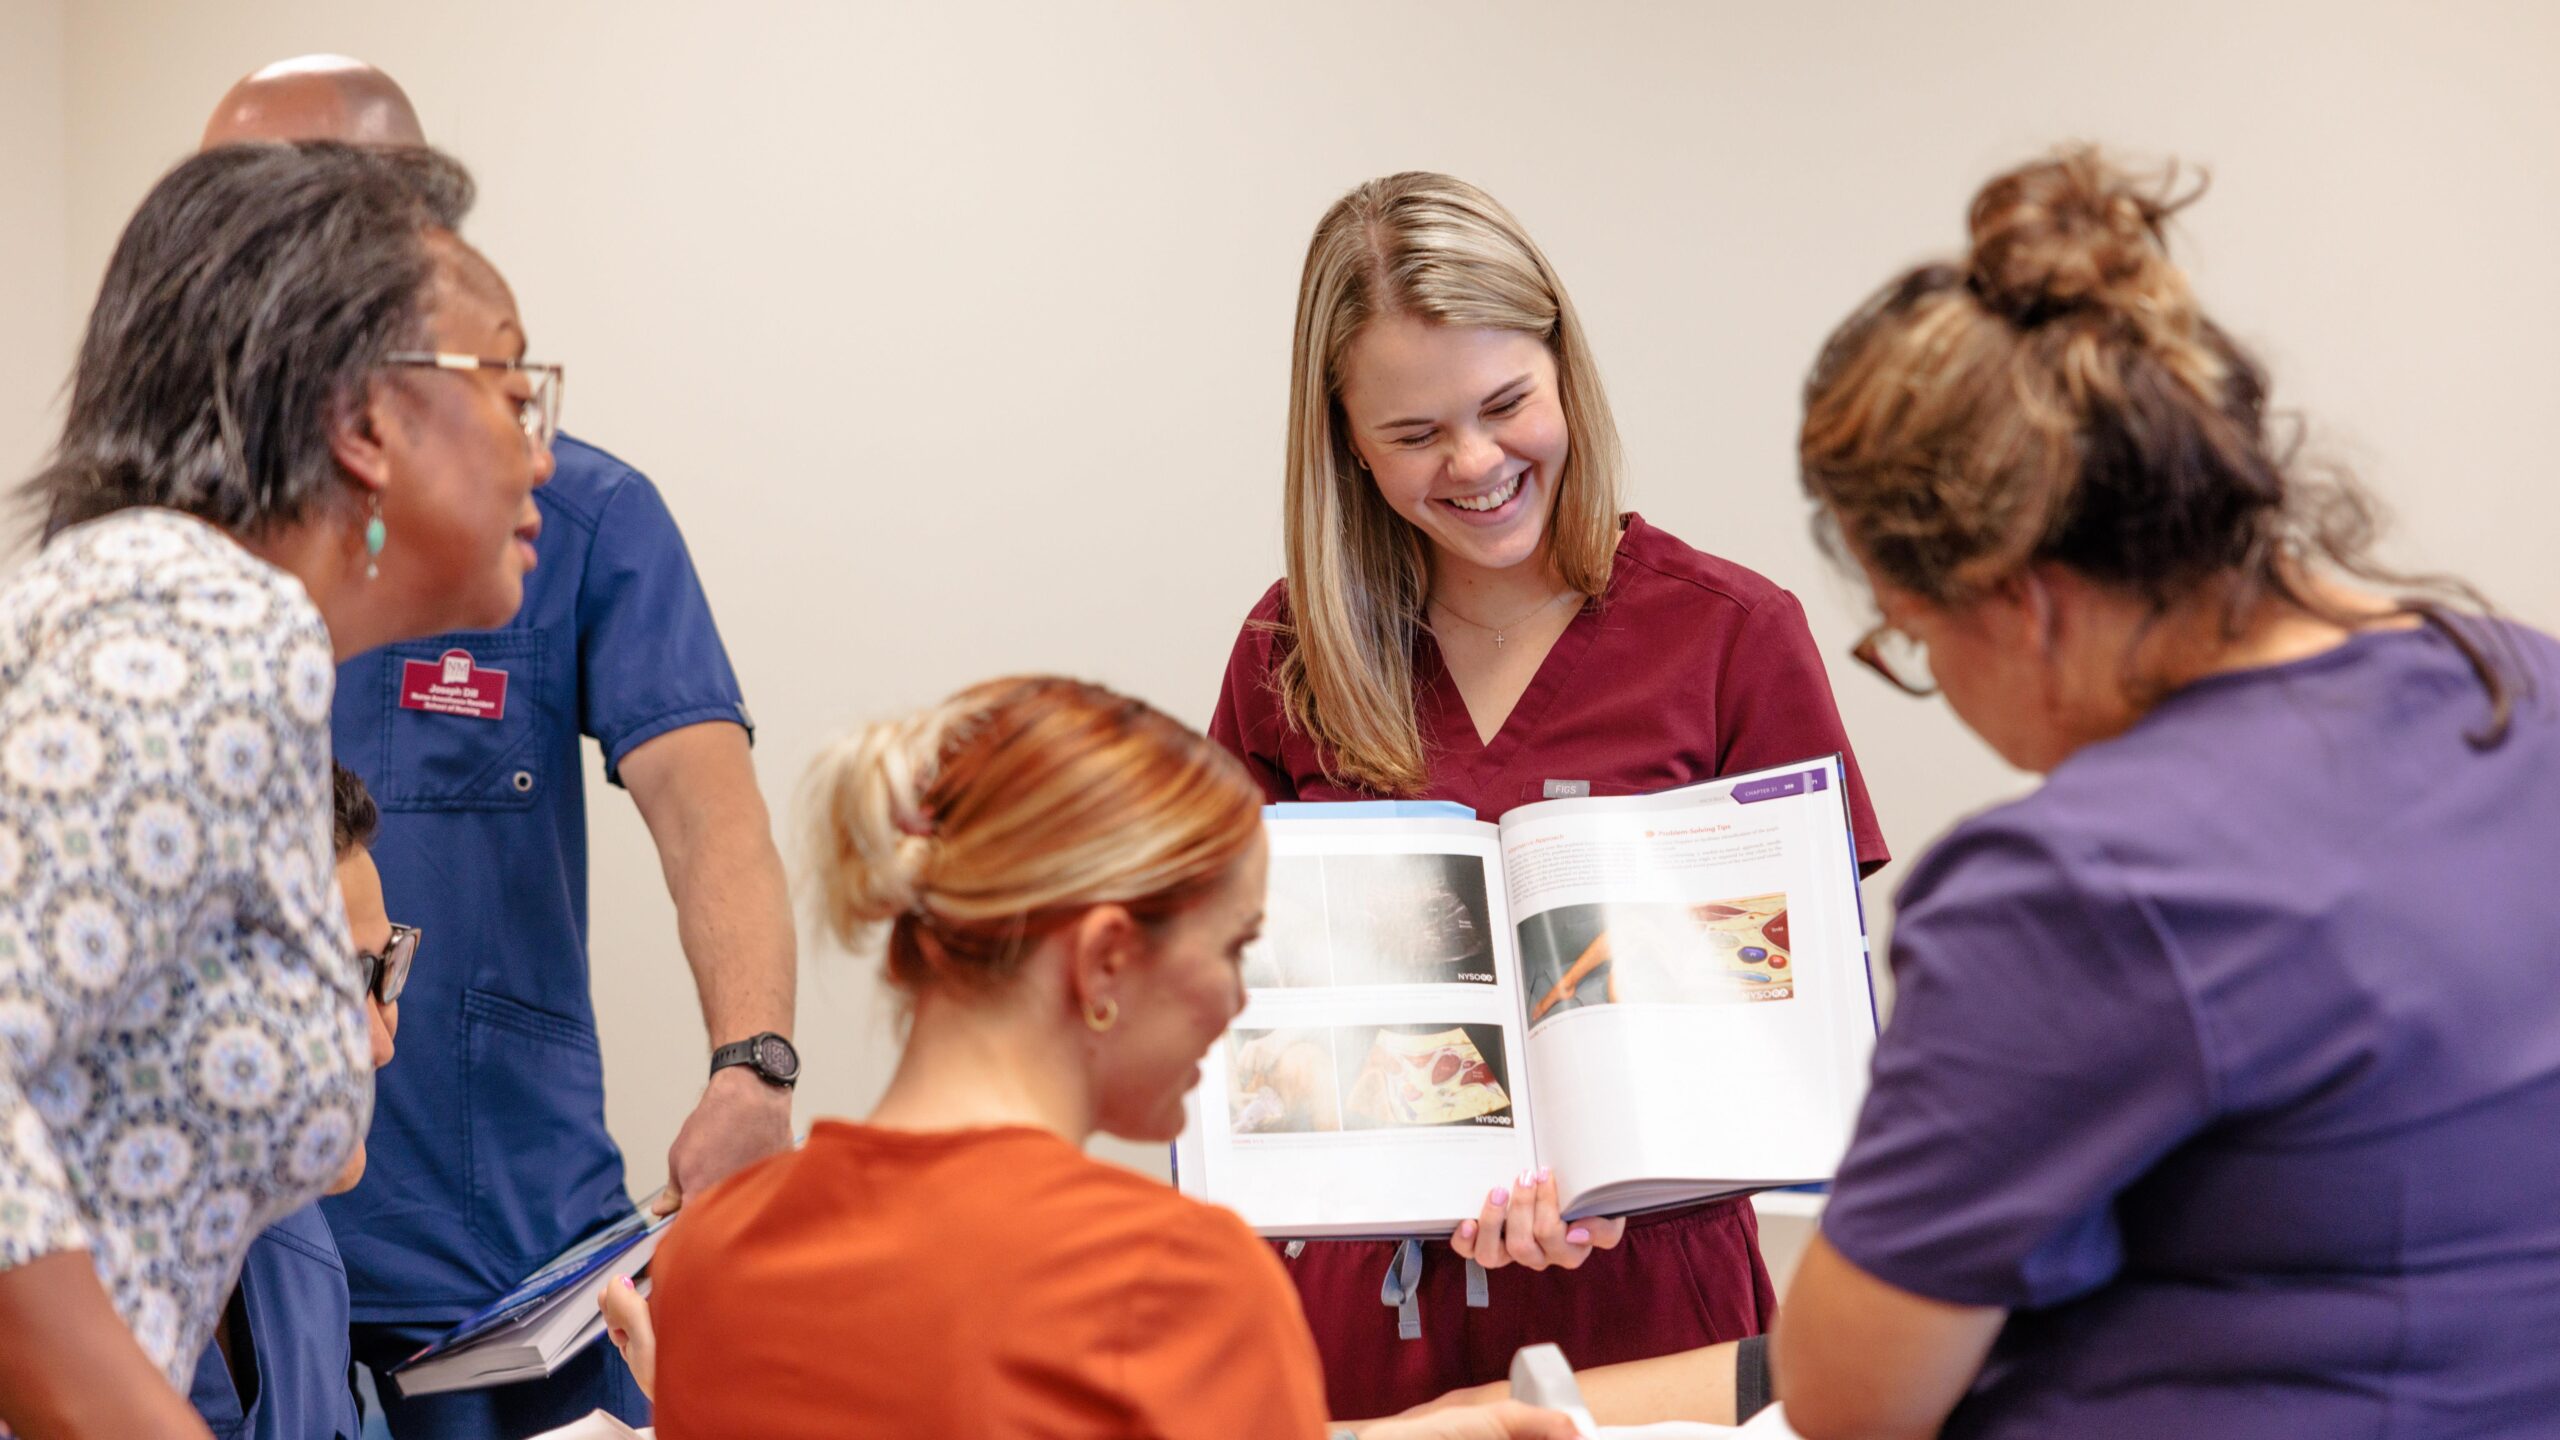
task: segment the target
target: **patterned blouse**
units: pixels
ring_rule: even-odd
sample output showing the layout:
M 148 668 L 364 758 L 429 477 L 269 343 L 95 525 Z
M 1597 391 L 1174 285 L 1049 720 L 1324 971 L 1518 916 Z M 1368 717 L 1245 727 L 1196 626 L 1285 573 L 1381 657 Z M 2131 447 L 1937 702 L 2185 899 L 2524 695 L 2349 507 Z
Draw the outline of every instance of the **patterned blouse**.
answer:
M 209 525 L 167 510 L 131 510 L 67 531 L 0 586 L 0 1270 L 68 1250 L 87 1249 L 118 1312 L 182 1393 L 254 1235 L 316 1195 L 343 1166 L 370 1115 L 367 1028 L 331 856 L 328 722 L 334 679 L 330 638 L 303 588 Z

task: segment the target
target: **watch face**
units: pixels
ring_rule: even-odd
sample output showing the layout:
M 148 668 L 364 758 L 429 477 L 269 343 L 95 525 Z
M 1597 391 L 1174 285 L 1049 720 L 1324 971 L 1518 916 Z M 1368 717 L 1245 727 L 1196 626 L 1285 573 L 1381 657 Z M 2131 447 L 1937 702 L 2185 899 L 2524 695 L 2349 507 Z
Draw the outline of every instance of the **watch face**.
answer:
M 756 1042 L 755 1065 L 760 1072 L 778 1081 L 789 1081 L 796 1078 L 799 1063 L 795 1052 L 788 1042 L 777 1036 L 761 1036 Z

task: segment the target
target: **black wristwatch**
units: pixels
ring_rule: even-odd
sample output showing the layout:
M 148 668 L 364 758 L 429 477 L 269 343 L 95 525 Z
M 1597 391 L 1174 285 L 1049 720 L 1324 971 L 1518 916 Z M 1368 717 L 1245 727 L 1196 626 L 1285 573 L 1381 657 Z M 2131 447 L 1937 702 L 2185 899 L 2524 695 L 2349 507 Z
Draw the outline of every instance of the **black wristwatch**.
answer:
M 796 1050 L 788 1039 L 777 1033 L 767 1032 L 721 1047 L 713 1052 L 710 1069 L 714 1075 L 724 1068 L 746 1065 L 764 1082 L 783 1089 L 791 1089 L 799 1078 L 800 1062 Z

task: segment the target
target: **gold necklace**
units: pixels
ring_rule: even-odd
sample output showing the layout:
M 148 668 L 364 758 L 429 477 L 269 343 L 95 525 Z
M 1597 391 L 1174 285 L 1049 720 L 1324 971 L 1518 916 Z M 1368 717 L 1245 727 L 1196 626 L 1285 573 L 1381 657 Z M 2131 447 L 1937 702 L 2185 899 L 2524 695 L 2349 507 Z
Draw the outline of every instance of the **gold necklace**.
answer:
M 1499 625 L 1487 624 L 1469 617 L 1442 599 L 1434 598 L 1429 603 L 1469 626 L 1492 634 L 1498 651 L 1507 644 L 1506 631 L 1544 612 L 1566 597 L 1580 595 L 1581 591 L 1567 587 L 1528 610 Z

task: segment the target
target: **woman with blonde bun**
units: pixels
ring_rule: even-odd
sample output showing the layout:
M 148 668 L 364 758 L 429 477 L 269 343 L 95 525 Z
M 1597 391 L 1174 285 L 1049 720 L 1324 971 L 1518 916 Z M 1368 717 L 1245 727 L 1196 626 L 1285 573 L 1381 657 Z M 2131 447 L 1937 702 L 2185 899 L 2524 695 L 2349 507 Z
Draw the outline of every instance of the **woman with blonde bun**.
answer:
M 1177 1135 L 1200 1058 L 1242 1007 L 1241 956 L 1260 926 L 1266 864 L 1257 790 L 1218 747 L 1140 702 L 1070 679 L 1028 678 L 987 682 L 908 719 L 859 731 L 819 757 L 808 787 L 813 876 L 826 928 L 848 946 L 886 937 L 887 976 L 908 1004 L 908 1039 L 887 1093 L 864 1122 L 820 1121 L 802 1150 L 769 1160 L 691 1202 L 656 1259 L 655 1415 L 664 1439 L 879 1436 L 1318 1437 L 1326 1433 L 1323 1391 L 1313 1348 L 1278 1264 L 1235 1216 L 1082 1153 L 1094 1131 L 1163 1142 Z M 1564 1416 L 1506 1404 L 1374 1427 L 1373 1440 L 1572 1436 Z M 646 1342 L 647 1315 L 625 1299 L 613 1316 L 620 1340 Z
M 1801 606 L 1789 592 L 1741 565 L 1697 550 L 1622 507 L 1620 444 L 1593 354 L 1560 278 L 1518 221 L 1483 190 L 1446 175 L 1410 172 L 1367 182 L 1339 199 L 1319 221 L 1304 264 L 1294 339 L 1285 480 L 1286 571 L 1244 622 L 1209 732 L 1241 758 L 1274 802 L 1419 797 L 1464 803 L 1486 819 L 1553 795 L 1635 795 L 1832 752 L 1843 754 L 1860 861 L 1870 872 L 1888 857 Z M 1329 1392 L 1344 1413 L 1388 1413 L 1505 1375 L 1520 1344 L 1555 1340 L 1578 1365 L 1604 1365 L 1759 1335 L 1776 1309 L 1749 1202 L 1734 1198 L 1622 1219 L 1564 1220 L 1554 1175 L 1486 1176 L 1483 1209 L 1421 1259 L 1418 1336 L 1406 1337 L 1381 1282 L 1402 1264 L 1394 1243 L 1322 1241 L 1291 1247 L 1289 1266 L 1323 1354 Z
M 1896 277 L 1834 333 L 1809 381 L 1799 460 L 1823 530 L 1871 584 L 1884 624 L 1862 649 L 1909 690 L 1941 690 L 1958 717 L 2041 788 L 1965 821 L 1918 862 L 1899 895 L 1892 950 L 1899 996 L 1853 1145 L 1773 1340 L 1788 1418 L 1805 1436 L 2548 1437 L 2560 1415 L 2560 998 L 2550 979 L 2560 926 L 2547 869 L 2560 840 L 2560 644 L 2485 614 L 2463 586 L 2399 578 L 2370 560 L 2371 511 L 2352 488 L 2293 466 L 2258 363 L 2203 313 L 2162 238 L 2180 199 L 2082 149 L 1995 178 L 1972 201 L 1970 254 Z

